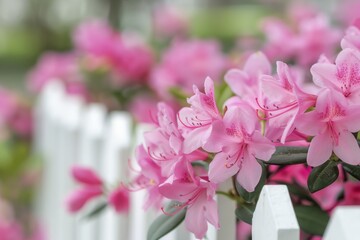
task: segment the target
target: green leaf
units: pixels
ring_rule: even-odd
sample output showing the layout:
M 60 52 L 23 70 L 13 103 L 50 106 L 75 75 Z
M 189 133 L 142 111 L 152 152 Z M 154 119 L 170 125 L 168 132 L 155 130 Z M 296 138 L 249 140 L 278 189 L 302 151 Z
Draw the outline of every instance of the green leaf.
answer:
M 175 99 L 179 101 L 179 103 L 183 105 L 187 105 L 187 98 L 189 97 L 187 93 L 186 93 L 179 87 L 172 87 L 168 90 L 169 92 Z
M 104 211 L 102 210 L 105 210 L 108 205 L 106 201 L 99 203 L 97 206 L 84 216 L 85 219 L 90 219 L 98 215 Z
M 360 180 L 360 166 L 358 165 L 351 165 L 344 162 L 341 163 L 345 171 L 349 173 L 350 175 L 359 180 Z
M 227 84 L 226 82 L 223 82 L 220 86 L 216 87 L 215 90 L 216 103 L 219 110 L 221 110 L 222 109 L 224 104 L 226 101 L 227 100 L 234 95 L 231 89 Z
M 250 192 L 246 191 L 235 179 L 235 185 L 237 193 L 247 202 L 250 203 L 255 202 L 258 198 L 263 187 L 266 181 L 266 174 L 267 176 L 266 168 L 262 162 L 263 161 L 257 161 L 261 164 L 262 168 L 262 174 L 260 180 L 258 184 L 253 192 Z
M 186 214 L 186 210 L 185 208 L 178 212 L 173 215 L 166 215 L 164 214 L 159 216 L 151 225 L 148 231 L 147 238 L 147 240 L 157 240 L 164 236 L 168 233 L 172 231 L 174 229 L 184 220 Z M 169 206 L 176 204 L 172 201 L 166 209 L 170 209 L 170 207 Z
M 249 224 L 252 224 L 253 213 L 254 213 L 256 205 L 254 204 L 243 203 L 236 209 L 235 214 L 238 219 L 243 221 Z
M 317 202 L 312 197 L 309 193 L 307 189 L 303 187 L 299 184 L 297 182 L 293 183 L 289 183 L 280 181 L 276 181 L 277 184 L 282 184 L 286 185 L 291 195 L 294 195 L 301 199 L 304 199 L 315 204 L 315 205 L 319 206 Z
M 313 193 L 322 189 L 332 184 L 338 178 L 339 172 L 337 165 L 339 163 L 336 161 L 331 160 L 327 161 L 323 164 L 317 167 L 313 168 L 308 179 L 308 187 L 311 193 Z
M 309 234 L 322 236 L 323 235 L 329 220 L 329 215 L 324 211 L 318 207 L 314 206 L 300 206 L 300 205 L 294 207 L 297 219 L 301 229 L 305 232 Z
M 276 147 L 276 151 L 273 155 L 269 161 L 265 162 L 266 164 L 279 165 L 284 165 L 301 164 L 306 163 L 306 161 L 308 149 L 307 147 L 300 147 L 286 146 Z
M 207 170 L 209 169 L 209 163 L 201 160 L 197 161 L 195 161 L 190 164 L 194 167 L 201 167 Z

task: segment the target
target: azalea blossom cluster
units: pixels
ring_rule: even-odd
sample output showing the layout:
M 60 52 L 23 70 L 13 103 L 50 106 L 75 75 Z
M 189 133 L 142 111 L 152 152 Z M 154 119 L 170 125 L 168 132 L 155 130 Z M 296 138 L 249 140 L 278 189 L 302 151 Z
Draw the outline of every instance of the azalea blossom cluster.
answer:
M 350 165 L 359 165 L 360 149 L 357 140 L 356 134 L 360 129 L 359 119 L 360 115 L 358 85 L 360 81 L 359 28 L 352 25 L 341 42 L 342 50 L 333 63 L 324 56 L 310 68 L 314 83 L 306 83 L 301 74 L 283 62 L 277 62 L 275 74 L 271 72 L 272 67 L 265 55 L 259 52 L 250 56 L 242 69 L 230 69 L 225 76 L 225 80 L 235 96 L 228 99 L 219 110 L 213 83 L 210 77 L 205 80 L 203 92 L 194 86 L 194 95 L 188 99 L 189 107 L 185 107 L 176 113 L 164 103 L 158 104 L 158 114 L 154 121 L 157 128 L 144 134 L 145 141 L 137 150 L 137 159 L 141 169 L 141 174 L 135 182 L 148 190 L 149 196 L 146 206 L 159 204 L 161 198 L 167 198 L 180 203 L 174 207 L 177 211 L 187 208 L 185 220 L 186 227 L 198 238 L 204 237 L 208 222 L 218 228 L 217 207 L 214 198 L 218 185 L 233 177 L 247 192 L 253 192 L 260 181 L 263 170 L 261 165 L 271 159 L 278 146 L 309 146 L 306 162 L 308 166 L 317 167 L 328 161 L 341 161 Z

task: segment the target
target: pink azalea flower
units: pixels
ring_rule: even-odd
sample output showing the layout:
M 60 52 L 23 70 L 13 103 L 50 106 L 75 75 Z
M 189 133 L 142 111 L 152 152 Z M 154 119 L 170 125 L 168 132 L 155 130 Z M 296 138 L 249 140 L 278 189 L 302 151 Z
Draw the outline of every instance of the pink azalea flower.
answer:
M 178 116 L 179 127 L 183 130 L 184 142 L 184 153 L 190 153 L 201 147 L 208 150 L 219 151 L 216 146 L 209 146 L 208 142 L 210 143 L 214 141 L 208 141 L 211 136 L 213 132 L 213 126 L 217 121 L 222 119 L 221 114 L 220 114 L 216 105 L 214 93 L 214 85 L 213 81 L 209 78 L 207 78 L 204 85 L 205 93 L 200 92 L 200 90 L 194 85 L 194 91 L 195 95 L 188 99 L 188 103 L 192 106 L 190 107 L 185 107 L 179 111 Z
M 186 207 L 187 209 L 185 219 L 185 225 L 188 231 L 193 232 L 197 239 L 202 239 L 205 235 L 207 231 L 207 222 L 211 223 L 215 228 L 219 229 L 218 215 L 217 202 L 214 200 L 216 185 L 203 178 L 196 178 L 195 180 L 190 178 L 183 178 L 177 179 L 171 176 L 159 187 L 159 191 L 167 198 L 174 200 L 179 201 L 180 205 L 175 207 L 178 211 Z
M 99 176 L 90 168 L 76 165 L 72 167 L 72 175 L 74 179 L 80 183 L 88 185 L 92 185 L 96 186 L 96 185 L 100 186 L 104 183 L 103 182 Z
M 341 45 L 342 49 L 349 48 L 351 48 L 360 51 L 360 19 L 359 22 L 358 26 L 351 26 L 346 30 L 346 34 L 345 35 L 341 41 Z
M 355 157 L 360 155 L 360 149 L 355 138 L 352 133 L 360 130 L 360 122 L 356 120 L 360 118 L 360 109 L 357 107 L 348 105 L 344 97 L 336 92 L 333 92 L 325 88 L 319 95 L 317 99 L 315 110 L 303 114 L 298 117 L 296 127 L 300 132 L 311 136 L 315 136 L 311 141 L 307 158 L 308 165 L 313 166 L 319 166 L 329 159 L 333 151 L 340 159 L 349 164 L 355 165 L 360 164 L 360 160 Z
M 66 201 L 67 208 L 70 212 L 74 213 L 77 212 L 83 208 L 86 203 L 95 198 L 102 195 L 103 191 L 102 186 L 86 186 L 72 192 L 68 197 Z
M 118 188 L 111 192 L 109 196 L 108 197 L 108 201 L 110 205 L 112 205 L 117 213 L 128 213 L 130 204 L 129 199 L 129 193 L 127 189 L 123 186 L 119 186 Z
M 268 162 L 275 150 L 275 148 L 271 141 L 263 136 L 258 129 L 256 112 L 245 103 L 241 106 L 233 107 L 229 108 L 225 114 L 223 121 L 225 127 L 224 138 L 217 140 L 222 142 L 222 151 L 216 155 L 210 164 L 209 169 L 209 177 L 211 182 L 218 183 L 222 182 L 231 177 L 237 174 L 237 180 L 247 191 L 252 192 L 260 180 L 262 169 L 256 159 L 260 159 Z
M 315 84 L 321 87 L 329 88 L 338 92 L 344 95 L 350 102 L 358 104 L 360 103 L 360 53 L 352 49 L 346 48 L 340 52 L 336 59 L 335 64 L 327 63 L 318 63 L 313 65 L 311 69 Z
M 164 54 L 160 64 L 152 71 L 150 82 L 151 86 L 162 98 L 169 99 L 170 97 L 169 92 L 169 88 L 174 87 L 178 87 L 182 89 L 186 92 L 191 92 L 193 85 L 195 85 L 200 88 L 203 84 L 203 80 L 208 76 L 214 79 L 219 79 L 227 64 L 227 61 L 225 57 L 222 53 L 219 44 L 215 41 L 210 41 L 192 40 L 190 41 L 174 41 L 169 48 Z
M 183 153 L 183 143 L 184 139 L 181 134 L 178 128 L 175 114 L 173 110 L 167 105 L 161 102 L 158 106 L 157 122 L 158 128 L 155 129 L 144 134 L 145 141 L 145 145 L 144 145 L 147 150 L 149 155 L 153 161 L 161 167 L 162 175 L 168 177 L 173 174 L 176 168 L 188 163 L 192 161 L 205 159 L 208 155 L 198 150 L 188 154 Z

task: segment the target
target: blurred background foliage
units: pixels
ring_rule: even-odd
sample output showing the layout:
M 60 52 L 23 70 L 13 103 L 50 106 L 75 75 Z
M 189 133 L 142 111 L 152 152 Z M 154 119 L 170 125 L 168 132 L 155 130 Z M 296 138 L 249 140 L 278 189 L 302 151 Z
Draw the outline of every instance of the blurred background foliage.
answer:
M 288 1 L 282 0 L 178 0 L 86 0 L 0 0 L 0 84 L 12 88 L 24 88 L 23 84 L 18 84 L 22 82 L 29 68 L 35 64 L 38 57 L 45 51 L 66 51 L 71 49 L 71 31 L 79 22 L 93 18 L 108 19 L 111 24 L 118 29 L 135 31 L 149 39 L 152 37 L 151 18 L 155 6 L 165 3 L 170 3 L 176 7 L 182 9 L 190 15 L 190 31 L 193 36 L 203 38 L 216 38 L 221 41 L 226 49 L 234 45 L 238 36 L 257 36 L 259 32 L 259 22 L 262 17 L 269 14 L 281 15 Z M 326 7 L 331 6 L 330 1 L 326 1 Z

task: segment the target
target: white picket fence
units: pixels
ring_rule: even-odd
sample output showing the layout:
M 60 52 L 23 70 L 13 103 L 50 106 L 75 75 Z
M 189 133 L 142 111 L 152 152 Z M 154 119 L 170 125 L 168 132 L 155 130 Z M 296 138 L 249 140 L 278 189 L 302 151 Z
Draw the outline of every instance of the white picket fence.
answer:
M 144 212 L 142 208 L 145 192 L 141 191 L 131 194 L 131 207 L 129 215 L 117 215 L 109 208 L 97 218 L 85 220 L 81 214 L 75 216 L 67 213 L 64 202 L 66 195 L 76 187 L 69 174 L 70 167 L 75 163 L 92 167 L 98 171 L 107 183 L 114 183 L 129 176 L 128 170 L 128 160 L 135 145 L 142 141 L 142 133 L 150 128 L 145 125 L 137 126 L 135 134 L 131 134 L 133 127 L 130 115 L 125 112 L 116 112 L 108 113 L 105 107 L 99 104 L 86 104 L 76 97 L 66 95 L 62 85 L 56 81 L 47 86 L 40 96 L 35 111 L 36 125 L 35 142 L 37 151 L 44 157 L 44 171 L 42 184 L 37 207 L 39 217 L 45 228 L 49 240 L 145 240 L 148 228 L 154 218 L 160 213 Z M 299 240 L 299 227 L 286 186 L 269 186 L 263 188 L 254 214 L 252 232 L 254 240 Z M 342 207 L 337 209 L 329 224 L 324 239 L 329 240 L 341 239 L 346 240 L 360 239 L 360 207 Z M 216 231 L 210 224 L 206 239 L 215 240 L 236 239 L 235 203 L 219 195 L 218 199 L 221 230 Z M 193 235 L 188 233 L 183 225 L 161 239 L 166 240 L 184 240 L 195 239 Z M 224 183 L 221 188 L 227 189 L 229 183 Z

